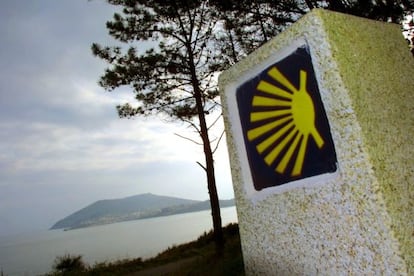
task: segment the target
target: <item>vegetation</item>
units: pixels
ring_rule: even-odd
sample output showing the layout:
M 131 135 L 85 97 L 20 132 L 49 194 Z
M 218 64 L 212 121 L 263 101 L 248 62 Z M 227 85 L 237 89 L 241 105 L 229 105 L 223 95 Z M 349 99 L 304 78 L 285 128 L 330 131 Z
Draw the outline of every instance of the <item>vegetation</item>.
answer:
M 174 246 L 159 254 L 155 257 L 144 261 L 140 258 L 129 260 L 122 260 L 114 262 L 110 262 L 98 263 L 92 266 L 88 266 L 82 261 L 81 256 L 76 256 L 66 255 L 62 257 L 57 257 L 55 261 L 54 270 L 48 276 L 67 275 L 134 275 L 144 271 L 157 271 L 165 275 L 244 275 L 244 266 L 241 252 L 239 232 L 237 224 L 230 224 L 223 229 L 225 244 L 222 255 L 217 255 L 215 249 L 215 245 L 213 232 L 205 233 L 196 240 L 192 242 L 178 246 Z M 184 260 L 186 262 L 179 262 Z
M 404 17 L 408 13 L 412 13 L 414 9 L 414 1 L 410 0 L 376 0 L 372 1 L 340 0 L 332 0 L 328 1 L 313 1 L 316 2 L 328 2 L 328 8 L 335 11 L 351 14 L 376 20 L 391 22 L 396 23 L 401 23 Z
M 399 0 L 395 1 L 385 0 L 362 1 L 352 0 L 256 0 L 228 0 L 226 1 L 214 0 L 207 1 L 218 10 L 221 23 L 225 31 L 219 36 L 221 42 L 219 45 L 224 56 L 232 57 L 233 61 L 238 61 L 239 59 L 253 51 L 283 30 L 288 26 L 296 21 L 302 16 L 314 8 L 323 8 L 335 11 L 372 19 L 377 20 L 397 23 L 401 23 L 406 16 L 414 12 L 414 1 L 410 0 Z M 230 66 L 232 62 L 227 62 Z
M 81 272 L 85 271 L 87 267 L 85 263 L 83 262 L 82 257 L 81 255 L 76 255 L 76 256 L 68 254 L 65 254 L 67 255 L 57 257 L 54 262 L 53 268 L 57 273 L 64 274 L 72 273 Z

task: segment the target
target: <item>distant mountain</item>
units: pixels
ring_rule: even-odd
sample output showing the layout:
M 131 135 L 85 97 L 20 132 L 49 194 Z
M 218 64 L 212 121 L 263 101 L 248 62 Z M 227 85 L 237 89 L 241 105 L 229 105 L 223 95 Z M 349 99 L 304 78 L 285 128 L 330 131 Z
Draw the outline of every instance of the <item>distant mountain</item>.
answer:
M 100 200 L 56 222 L 50 229 L 72 229 L 107 224 L 124 221 L 140 219 L 161 216 L 165 216 L 196 211 L 207 210 L 210 208 L 210 201 L 200 201 L 184 199 L 174 197 L 162 196 L 150 194 L 142 194 L 120 199 Z M 223 200 L 219 202 L 221 207 L 228 207 L 234 205 L 234 200 Z

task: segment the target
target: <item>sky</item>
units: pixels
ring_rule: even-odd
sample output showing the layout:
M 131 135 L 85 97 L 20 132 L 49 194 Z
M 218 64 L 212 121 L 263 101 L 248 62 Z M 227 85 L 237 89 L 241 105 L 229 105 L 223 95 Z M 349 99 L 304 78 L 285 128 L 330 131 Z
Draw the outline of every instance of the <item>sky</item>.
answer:
M 195 163 L 204 159 L 201 147 L 176 135 L 190 136 L 194 134 L 186 125 L 168 122 L 161 118 L 147 118 L 119 119 L 115 108 L 117 104 L 134 101 L 132 92 L 125 88 L 108 93 L 96 83 L 107 65 L 101 60 L 93 56 L 90 47 L 93 42 L 109 45 L 119 44 L 107 34 L 105 24 L 113 15 L 115 8 L 101 0 L 35 0 L 31 1 L 1 0 L 0 7 L 0 236 L 48 229 L 58 220 L 98 200 L 125 197 L 143 193 L 149 193 L 201 200 L 208 200 L 208 195 L 205 172 Z M 216 175 L 219 198 L 226 199 L 234 197 L 231 181 L 230 169 L 225 141 L 221 142 L 216 155 Z M 220 124 L 212 136 L 219 136 L 224 127 Z

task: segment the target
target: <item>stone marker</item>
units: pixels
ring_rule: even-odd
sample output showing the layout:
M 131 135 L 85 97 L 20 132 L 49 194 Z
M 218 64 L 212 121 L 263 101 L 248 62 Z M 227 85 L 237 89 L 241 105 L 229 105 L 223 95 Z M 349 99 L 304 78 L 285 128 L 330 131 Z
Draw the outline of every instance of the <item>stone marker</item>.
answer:
M 378 22 L 322 10 L 314 10 L 285 31 L 221 75 L 219 80 L 223 107 L 245 266 L 247 274 L 276 275 L 414 275 L 414 61 L 398 25 Z

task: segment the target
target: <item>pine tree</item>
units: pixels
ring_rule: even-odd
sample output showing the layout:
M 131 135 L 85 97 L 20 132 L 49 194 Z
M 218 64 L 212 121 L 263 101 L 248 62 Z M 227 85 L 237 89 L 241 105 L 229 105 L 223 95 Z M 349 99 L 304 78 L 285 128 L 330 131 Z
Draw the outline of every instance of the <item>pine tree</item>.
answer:
M 232 56 L 239 58 L 248 54 L 256 49 L 275 36 L 307 12 L 309 8 L 305 2 L 293 0 L 272 0 L 268 1 L 260 0 L 231 0 L 225 1 L 215 0 L 211 0 L 210 3 L 215 6 L 219 13 L 225 30 L 227 31 L 227 47 L 224 47 L 225 50 L 233 48 L 238 52 Z M 313 2 L 308 0 L 309 4 Z
M 215 179 L 213 154 L 214 148 L 210 142 L 209 133 L 206 117 L 217 105 L 218 89 L 214 80 L 217 71 L 221 69 L 221 55 L 220 50 L 214 49 L 213 32 L 217 25 L 216 14 L 206 1 L 188 0 L 158 0 L 154 1 L 136 0 L 107 0 L 110 4 L 121 7 L 123 12 L 114 14 L 112 21 L 106 23 L 111 36 L 123 43 L 123 46 L 105 47 L 98 44 L 92 44 L 92 53 L 111 64 L 99 81 L 100 85 L 110 91 L 124 85 L 131 87 L 139 104 L 135 106 L 128 103 L 117 107 L 120 117 L 132 117 L 138 115 L 150 115 L 163 114 L 187 123 L 195 128 L 201 139 L 205 157 L 205 164 L 201 165 L 207 176 L 207 183 L 212 211 L 213 225 L 216 243 L 219 249 L 223 244 L 223 239 L 221 217 Z M 143 52 L 141 48 L 142 42 L 152 42 L 155 46 Z
M 396 23 L 400 23 L 403 19 L 407 12 L 411 11 L 412 12 L 414 8 L 414 1 L 410 0 L 384 0 L 364 1 L 350 0 L 352 1 L 336 0 L 330 0 L 328 1 L 317 1 L 320 2 L 328 2 L 327 8 L 331 10 L 354 15 L 368 18 L 376 20 Z

